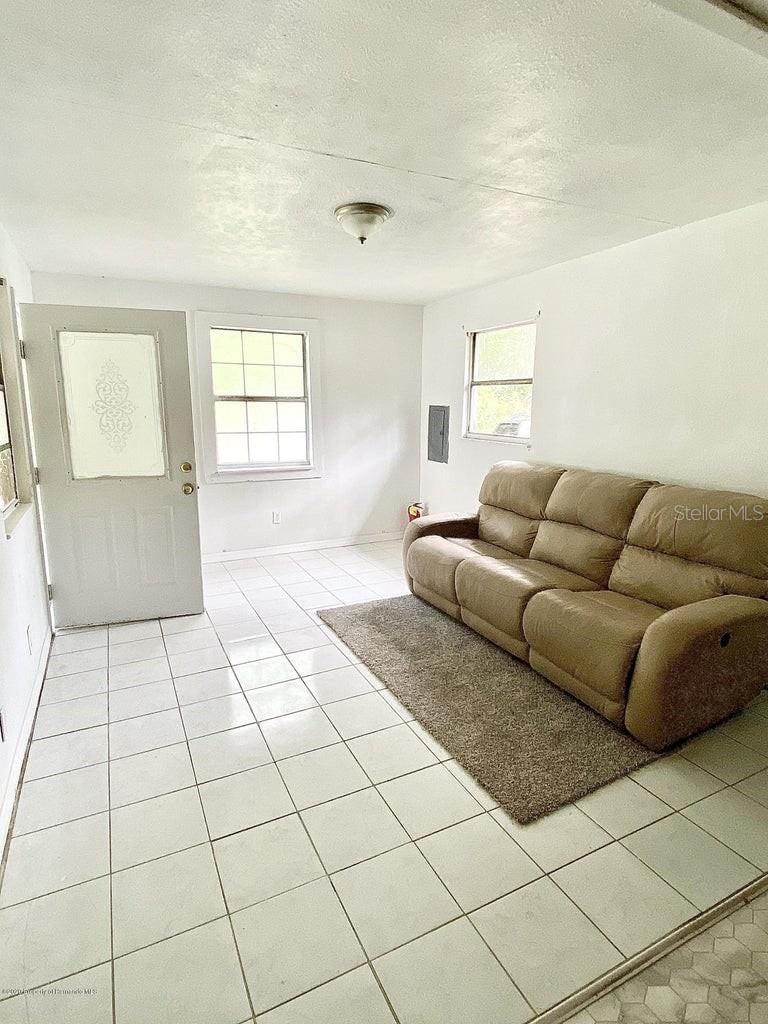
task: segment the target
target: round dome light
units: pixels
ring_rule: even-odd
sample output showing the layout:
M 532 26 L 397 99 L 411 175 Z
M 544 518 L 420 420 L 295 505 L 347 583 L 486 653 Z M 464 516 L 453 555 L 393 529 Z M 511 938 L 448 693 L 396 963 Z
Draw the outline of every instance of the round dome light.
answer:
M 341 226 L 347 233 L 356 238 L 363 244 L 375 230 L 394 215 L 391 209 L 381 204 L 368 202 L 355 202 L 341 205 L 336 208 L 334 212 L 337 219 Z

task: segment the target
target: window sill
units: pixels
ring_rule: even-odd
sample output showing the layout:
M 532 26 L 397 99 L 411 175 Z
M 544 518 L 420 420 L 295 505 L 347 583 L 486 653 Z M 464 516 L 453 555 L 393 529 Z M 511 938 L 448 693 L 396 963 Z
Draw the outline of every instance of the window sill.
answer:
M 529 451 L 532 446 L 532 441 L 531 437 L 525 438 L 508 436 L 481 434 L 466 432 L 461 435 L 463 439 L 478 441 L 487 441 L 495 443 L 511 444 L 526 447 Z
M 10 541 L 15 531 L 28 515 L 33 514 L 33 507 L 32 503 L 19 503 L 6 512 L 3 517 L 6 539 Z
M 292 469 L 288 468 L 259 470 L 251 469 L 238 469 L 217 471 L 207 476 L 206 482 L 210 484 L 278 481 L 316 479 L 322 476 L 321 470 L 315 466 L 308 466 Z

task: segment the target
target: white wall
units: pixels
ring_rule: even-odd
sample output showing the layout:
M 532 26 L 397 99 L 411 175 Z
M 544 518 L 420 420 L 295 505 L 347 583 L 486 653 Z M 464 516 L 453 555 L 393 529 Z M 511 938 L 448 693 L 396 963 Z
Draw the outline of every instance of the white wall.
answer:
M 210 553 L 382 533 L 403 529 L 406 520 L 405 507 L 418 495 L 421 307 L 218 288 L 34 273 L 33 284 L 36 302 L 118 306 L 231 312 L 318 318 L 323 321 L 322 398 L 324 472 L 320 479 L 297 481 L 201 484 L 200 501 L 203 552 Z M 282 512 L 282 525 L 274 526 L 271 522 L 273 509 Z M 194 326 L 191 314 L 187 322 L 191 338 Z
M 474 509 L 481 479 L 492 462 L 504 459 L 527 459 L 641 475 L 656 479 L 768 494 L 768 202 L 436 302 L 425 308 L 422 362 L 422 496 L 433 512 Z M 461 438 L 466 331 L 528 320 L 539 312 L 531 446 Z M 426 461 L 425 430 L 428 404 L 448 404 L 451 408 L 450 460 L 447 466 Z
M 0 520 L 0 701 L 5 727 L 5 741 L 0 746 L 0 850 L 4 839 L 42 675 L 50 634 L 36 516 L 33 506 L 29 505 L 15 514 L 9 537 Z M 29 271 L 0 225 L 0 275 L 14 288 L 17 301 L 30 301 L 32 295 Z M 6 369 L 16 352 L 4 351 Z

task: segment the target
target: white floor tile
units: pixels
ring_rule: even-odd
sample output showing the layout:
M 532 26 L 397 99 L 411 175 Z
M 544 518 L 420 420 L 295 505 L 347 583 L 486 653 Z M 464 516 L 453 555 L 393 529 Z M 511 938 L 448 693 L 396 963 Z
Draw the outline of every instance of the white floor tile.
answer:
M 51 652 L 54 655 L 77 652 L 107 645 L 108 630 L 106 626 L 73 633 L 56 635 L 52 643 Z
M 174 680 L 175 691 L 180 705 L 191 704 L 234 693 L 239 693 L 241 688 L 236 675 L 231 668 L 220 668 L 204 672 L 179 677 Z
M 520 1024 L 531 1017 L 530 1008 L 471 924 L 465 919 L 452 922 L 376 960 L 375 968 L 400 1020 L 406 1024 Z
M 360 696 L 354 697 L 325 705 L 325 711 L 341 736 L 346 739 L 398 725 L 403 721 L 396 712 L 382 697 L 379 692 L 371 692 Z
M 179 710 L 177 708 L 109 724 L 110 757 L 118 758 L 183 741 L 185 737 Z
M 245 664 L 278 656 L 282 653 L 280 648 L 271 636 L 261 636 L 243 640 L 228 642 L 223 646 L 232 665 Z
M 617 842 L 559 870 L 553 876 L 554 880 L 620 950 L 626 956 L 632 955 L 695 915 L 697 909 Z
M 99 648 L 51 656 L 49 660 L 46 675 L 47 679 L 104 668 L 108 664 L 106 647 L 100 646 Z
M 463 786 L 478 802 L 484 809 L 489 811 L 495 809 L 498 805 L 497 801 L 481 786 L 479 782 L 455 760 L 444 761 L 445 766 Z
M 326 645 L 328 641 L 324 633 L 318 627 L 310 626 L 293 630 L 275 633 L 275 639 L 284 653 L 290 654 Z
M 464 911 L 469 912 L 516 889 L 541 876 L 541 870 L 520 848 L 490 815 L 482 815 L 449 827 L 421 840 L 417 844 L 433 868 Z
M 762 869 L 768 871 L 768 808 L 751 800 L 741 792 L 730 789 L 715 794 L 685 809 L 682 813 L 731 849 Z
M 116 871 L 208 841 L 208 836 L 198 794 L 194 789 L 185 789 L 112 810 L 111 816 L 112 870 Z
M 355 666 L 350 665 L 345 667 L 305 677 L 305 682 L 320 704 L 341 700 L 368 693 L 373 689 L 370 683 Z
M 107 724 L 107 693 L 100 693 L 77 698 L 39 708 L 35 719 L 34 738 L 39 739 Z
M 177 707 L 177 699 L 173 684 L 170 679 L 159 681 L 113 691 L 110 695 L 109 704 L 109 719 L 114 722 L 175 708 Z
M 77 673 L 53 679 L 46 679 L 42 689 L 41 706 L 45 706 L 54 703 L 105 692 L 107 691 L 107 668 L 102 668 L 81 673 Z
M 252 689 L 285 681 L 297 677 L 297 673 L 285 655 L 254 662 L 238 665 L 235 670 L 238 679 L 244 690 Z
M 4 990 L 36 987 L 110 959 L 110 883 L 108 878 L 100 878 L 71 888 L 0 911 L 0 986 Z
M 107 810 L 109 805 L 108 765 L 103 763 L 25 783 L 22 787 L 14 823 L 14 835 L 20 835 Z
M 649 826 L 627 837 L 623 843 L 631 852 L 665 880 L 683 896 L 701 910 L 707 909 L 748 883 L 760 873 L 757 868 L 740 857 L 681 815 L 677 814 Z
M 204 844 L 115 873 L 112 882 L 113 931 L 114 953 L 116 957 L 206 923 L 225 914 L 226 910 L 210 844 Z
M 547 878 L 543 878 L 474 912 L 470 918 L 534 1010 L 541 1012 L 618 964 L 622 958 L 618 951 L 583 913 Z
M 222 644 L 245 640 L 265 636 L 270 632 L 261 620 L 251 621 L 246 622 L 224 624 L 217 627 L 216 631 Z
M 407 773 L 435 764 L 437 759 L 407 725 L 403 724 L 397 726 L 364 735 L 350 740 L 348 746 L 374 783 L 380 783 Z
M 243 693 L 236 693 L 193 704 L 185 705 L 180 709 L 187 737 L 191 739 L 251 724 L 256 720 Z
M 24 779 L 28 781 L 106 761 L 108 757 L 107 725 L 49 738 L 33 741 L 30 747 Z
M 232 918 L 238 945 L 257 1015 L 363 963 L 365 957 L 340 904 L 328 880 L 323 878 L 239 912 Z
M 275 759 L 280 759 L 339 742 L 339 736 L 320 707 L 268 720 L 261 725 L 263 735 Z
M 195 785 L 195 778 L 186 743 L 182 742 L 121 758 L 112 760 L 109 765 L 111 801 L 114 808 L 159 796 Z
M 269 763 L 272 759 L 258 725 L 253 724 L 191 740 L 189 746 L 198 782 L 205 782 Z
M 0 904 L 4 907 L 50 893 L 109 873 L 109 814 L 100 813 L 14 838 L 10 842 L 0 897 Z
M 349 664 L 348 660 L 337 647 L 329 643 L 327 645 L 293 653 L 289 655 L 289 659 L 298 674 L 304 677 L 337 668 L 343 667 Z
M 377 788 L 412 837 L 416 839 L 482 812 L 482 808 L 450 772 L 441 764 L 383 783 Z
M 415 734 L 430 750 L 434 754 L 438 761 L 446 761 L 451 759 L 452 755 L 434 739 L 431 735 L 421 724 L 416 721 L 412 721 L 407 724 Z
M 167 657 L 161 657 L 120 666 L 111 666 L 109 672 L 109 687 L 110 691 L 171 678 L 170 668 Z
M 64 984 L 57 982 L 34 989 L 0 1003 L 0 1024 L 111 1024 L 113 1019 L 112 1008 L 112 965 L 107 963 L 68 976 Z
M 361 1024 L 394 1024 L 394 1018 L 368 965 L 357 968 L 259 1017 L 260 1024 L 339 1024 L 346 1020 Z
M 757 751 L 764 756 L 768 756 L 768 718 L 750 711 L 745 711 L 725 722 L 720 726 L 718 731 L 752 749 Z
M 302 817 L 314 844 L 328 872 L 333 872 L 408 842 L 409 837 L 373 786 L 302 811 Z
M 416 847 L 411 843 L 344 870 L 333 876 L 334 885 L 370 958 L 376 957 L 419 936 L 460 915 L 460 909 Z
M 671 808 L 641 786 L 629 778 L 621 778 L 576 801 L 576 806 L 591 817 L 597 824 L 615 838 L 619 838 L 671 813 Z
M 219 636 L 213 627 L 209 626 L 188 632 L 170 634 L 165 637 L 165 646 L 166 652 L 169 656 L 211 648 L 216 648 L 220 646 Z
M 299 678 L 247 691 L 246 696 L 257 721 L 261 721 L 317 706 L 317 702 L 304 683 Z
M 507 813 L 500 809 L 490 812 L 494 818 L 545 872 L 550 872 L 610 843 L 612 837 L 574 805 L 569 805 L 531 823 L 523 825 L 513 820 Z
M 110 645 L 109 654 L 109 667 L 123 665 L 136 662 L 149 660 L 161 657 L 166 653 L 162 637 L 157 637 L 149 639 L 139 640 Z
M 298 815 L 294 814 L 217 840 L 214 844 L 214 850 L 229 911 L 233 912 L 277 895 L 322 876 L 324 871 Z
M 737 784 L 736 789 L 751 799 L 756 801 L 766 807 L 768 807 L 768 769 L 748 778 Z
M 280 762 L 280 772 L 299 811 L 300 810 L 370 786 L 370 781 L 358 763 L 343 743 L 336 744 L 285 759 Z
M 200 785 L 199 789 L 212 840 L 291 813 L 294 809 L 287 791 L 274 765 L 266 765 Z
M 705 797 L 723 788 L 725 783 L 680 755 L 661 758 L 631 774 L 633 779 L 673 808 L 678 809 Z
M 746 777 L 768 767 L 768 758 L 719 732 L 711 731 L 698 737 L 683 748 L 681 752 L 684 757 L 723 781 L 730 784 L 736 783 Z
M 217 647 L 209 647 L 202 650 L 173 655 L 169 657 L 171 674 L 176 677 L 222 668 L 229 667 L 229 662 L 223 649 L 218 645 Z
M 234 1024 L 250 1018 L 250 1009 L 229 922 L 224 918 L 115 960 L 115 992 L 116 1020 L 122 1024 L 156 1024 L 160 1021 L 182 1021 L 186 1024 Z

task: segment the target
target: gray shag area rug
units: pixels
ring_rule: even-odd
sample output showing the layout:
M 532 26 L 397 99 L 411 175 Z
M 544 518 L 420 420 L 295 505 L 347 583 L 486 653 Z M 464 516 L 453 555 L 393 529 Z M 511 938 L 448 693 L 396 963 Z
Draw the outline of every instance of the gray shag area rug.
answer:
M 423 726 L 463 766 L 508 813 L 520 823 L 529 823 L 660 757 L 536 673 L 529 666 L 416 597 L 408 596 L 318 611 L 320 617 L 386 685 Z

